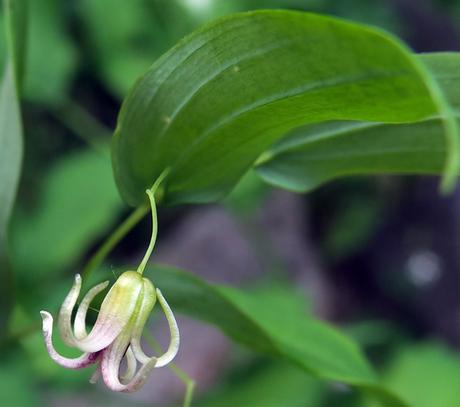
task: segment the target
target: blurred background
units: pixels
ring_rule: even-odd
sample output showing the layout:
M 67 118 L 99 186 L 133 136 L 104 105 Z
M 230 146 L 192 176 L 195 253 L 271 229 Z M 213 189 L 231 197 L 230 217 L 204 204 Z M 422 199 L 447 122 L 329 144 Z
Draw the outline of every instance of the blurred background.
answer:
M 38 310 L 47 309 L 56 312 L 70 286 L 72 278 L 108 234 L 130 211 L 121 201 L 113 183 L 108 148 L 121 102 L 136 79 L 164 52 L 202 23 L 230 13 L 260 8 L 287 8 L 324 13 L 381 27 L 401 37 L 416 51 L 460 50 L 460 1 L 449 0 L 80 0 L 76 1 L 30 0 L 26 85 L 23 100 L 25 147 L 22 178 L 11 229 L 11 260 L 17 277 L 14 285 L 5 288 L 14 298 L 7 331 L 2 333 L 0 358 L 0 403 L 17 406 L 180 406 L 185 386 L 168 369 L 157 370 L 146 387 L 134 395 L 113 395 L 101 385 L 88 385 L 89 371 L 67 371 L 50 361 L 43 346 Z M 340 326 L 360 343 L 390 386 L 416 395 L 423 386 L 441 386 L 433 407 L 445 407 L 442 400 L 460 396 L 460 190 L 445 198 L 438 194 L 438 179 L 425 177 L 389 177 L 349 178 L 333 182 L 305 196 L 269 188 L 253 174 L 248 174 L 228 198 L 217 205 L 186 206 L 160 209 L 160 235 L 153 261 L 179 266 L 192 271 L 209 281 L 243 287 L 261 284 L 268 279 L 287 280 L 301 289 L 315 314 Z M 263 406 L 310 407 L 359 405 L 355 395 L 344 386 L 325 384 L 293 368 L 254 354 L 233 343 L 213 327 L 179 315 L 183 344 L 176 363 L 198 383 L 193 406 Z M 124 264 L 138 264 L 150 232 L 150 221 L 147 217 L 126 237 L 107 260 L 104 272 L 110 274 Z M 168 334 L 161 319 L 154 318 L 150 329 L 163 345 Z M 5 59 L 5 38 L 0 35 L 0 60 Z

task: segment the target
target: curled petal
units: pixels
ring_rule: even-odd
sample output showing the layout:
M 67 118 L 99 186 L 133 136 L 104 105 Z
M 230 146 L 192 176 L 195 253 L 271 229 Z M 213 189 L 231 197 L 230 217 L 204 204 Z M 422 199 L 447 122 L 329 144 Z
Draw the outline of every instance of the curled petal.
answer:
M 127 271 L 119 277 L 106 296 L 102 304 L 95 324 L 91 332 L 84 338 L 80 340 L 76 340 L 76 346 L 83 351 L 90 352 L 100 351 L 109 345 L 118 337 L 130 320 L 136 308 L 143 287 L 142 278 L 140 274 L 133 271 Z
M 79 357 L 75 358 L 68 358 L 61 355 L 56 351 L 52 343 L 53 321 L 51 314 L 45 311 L 40 312 L 43 322 L 43 333 L 47 350 L 50 356 L 55 362 L 64 367 L 72 369 L 78 369 L 86 367 L 96 362 L 99 356 L 99 353 L 85 353 Z
M 80 304 L 75 318 L 74 326 L 74 330 L 75 338 L 79 340 L 83 339 L 87 336 L 86 325 L 86 315 L 89 307 L 93 299 L 102 291 L 106 288 L 110 281 L 106 281 L 99 284 L 94 287 L 87 292 Z
M 161 356 L 156 358 L 158 359 L 155 367 L 162 367 L 166 365 L 172 361 L 176 355 L 178 351 L 180 343 L 180 336 L 178 326 L 174 316 L 171 309 L 159 289 L 156 289 L 157 297 L 160 304 L 164 312 L 169 325 L 170 333 L 171 337 L 169 346 L 166 352 Z
M 119 375 L 120 364 L 123 357 L 124 350 L 129 342 L 130 338 L 130 330 L 126 329 L 107 349 L 104 349 L 101 364 L 102 377 L 107 387 L 114 391 L 121 392 L 135 392 L 144 384 L 150 372 L 155 366 L 156 362 L 156 358 L 151 358 L 148 363 L 143 365 L 135 375 L 127 382 L 120 382 Z
M 58 320 L 58 326 L 61 337 L 64 342 L 65 343 L 70 346 L 75 346 L 75 338 L 73 334 L 71 323 L 71 318 L 73 310 L 78 298 L 80 292 L 81 286 L 81 278 L 79 274 L 76 273 L 74 283 L 72 287 L 64 301 L 60 309 Z
M 136 321 L 133 330 L 131 340 L 131 347 L 134 354 L 136 358 L 140 363 L 145 364 L 149 362 L 151 358 L 144 353 L 142 349 L 140 344 L 140 340 L 146 321 L 152 310 L 156 301 L 156 294 L 155 289 L 150 281 L 144 278 L 143 296 L 142 301 Z
M 125 356 L 126 358 L 127 367 L 125 372 L 120 378 L 121 382 L 125 384 L 125 383 L 129 383 L 133 378 L 136 372 L 137 366 L 137 361 L 132 350 L 131 346 L 127 348 Z
M 112 344 L 106 349 L 103 352 L 101 363 L 101 370 L 103 379 L 107 387 L 114 391 L 121 392 L 133 392 L 139 389 L 145 382 L 149 373 L 156 365 L 156 358 L 150 358 L 148 362 L 141 367 L 137 373 L 133 375 L 130 379 L 126 373 L 120 381 L 120 365 L 126 350 L 131 341 L 133 329 L 137 318 L 133 318 Z M 141 295 L 138 302 L 138 306 L 136 312 L 138 312 L 142 303 L 143 295 Z M 130 357 L 127 350 L 127 357 Z

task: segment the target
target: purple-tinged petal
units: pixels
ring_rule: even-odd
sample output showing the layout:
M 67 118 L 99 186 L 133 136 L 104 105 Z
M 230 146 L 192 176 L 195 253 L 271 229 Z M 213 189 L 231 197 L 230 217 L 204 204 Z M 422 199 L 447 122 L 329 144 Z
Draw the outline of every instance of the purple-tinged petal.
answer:
M 134 354 L 136 358 L 140 363 L 144 364 L 149 362 L 151 358 L 144 353 L 142 349 L 140 344 L 140 340 L 146 321 L 152 310 L 156 301 L 156 294 L 155 289 L 151 282 L 145 278 L 143 280 L 144 285 L 143 288 L 143 296 L 142 301 L 137 318 L 135 322 L 131 338 L 131 347 Z
M 78 369 L 86 367 L 96 362 L 99 356 L 99 353 L 85 353 L 79 357 L 75 358 L 68 358 L 61 355 L 56 351 L 52 343 L 53 321 L 51 314 L 45 311 L 40 312 L 43 322 L 43 333 L 47 350 L 50 356 L 55 362 L 64 367 L 71 369 Z
M 125 355 L 127 366 L 126 370 L 124 374 L 120 376 L 120 381 L 124 384 L 129 383 L 133 378 L 136 372 L 137 366 L 137 361 L 132 350 L 130 345 L 127 349 Z
M 58 326 L 61 337 L 64 342 L 65 343 L 70 346 L 75 346 L 75 336 L 74 338 L 71 322 L 71 318 L 73 310 L 78 298 L 80 292 L 81 286 L 81 278 L 79 274 L 75 275 L 74 283 L 71 289 L 65 299 L 60 309 L 58 320 Z
M 74 327 L 74 334 L 76 339 L 80 340 L 84 339 L 87 335 L 86 326 L 86 315 L 89 307 L 93 299 L 102 291 L 109 285 L 109 280 L 99 284 L 89 290 L 82 300 L 80 304 L 75 318 Z
M 143 293 L 142 291 L 133 317 L 126 327 L 109 347 L 103 351 L 101 365 L 102 376 L 107 387 L 114 391 L 121 392 L 133 392 L 139 389 L 145 382 L 149 373 L 155 366 L 156 362 L 156 358 L 150 358 L 148 363 L 144 364 L 129 382 L 125 382 L 126 376 L 120 380 L 120 365 L 127 349 L 132 337 L 132 333 L 143 298 Z
M 97 320 L 91 332 L 84 338 L 80 340 L 76 340 L 76 345 L 80 350 L 88 352 L 94 352 L 99 351 L 107 347 L 118 337 L 130 320 L 136 308 L 139 296 L 141 295 L 143 285 L 142 281 L 142 277 L 139 273 L 132 271 L 127 271 L 119 277 L 106 296 L 101 306 Z
M 177 323 L 171 309 L 159 289 L 156 289 L 157 297 L 160 304 L 163 310 L 169 325 L 170 333 L 171 337 L 169 346 L 166 352 L 161 356 L 157 357 L 158 360 L 155 367 L 162 367 L 166 365 L 172 361 L 176 355 L 179 349 L 180 341 L 180 335 Z
M 151 358 L 149 362 L 143 365 L 130 381 L 126 383 L 121 382 L 119 375 L 120 365 L 124 354 L 124 350 L 128 344 L 130 339 L 130 332 L 132 327 L 128 327 L 128 329 L 124 330 L 116 340 L 105 350 L 103 352 L 101 363 L 102 376 L 105 383 L 108 388 L 114 391 L 121 392 L 133 392 L 139 389 L 145 382 L 150 372 L 154 369 L 156 362 L 156 358 Z

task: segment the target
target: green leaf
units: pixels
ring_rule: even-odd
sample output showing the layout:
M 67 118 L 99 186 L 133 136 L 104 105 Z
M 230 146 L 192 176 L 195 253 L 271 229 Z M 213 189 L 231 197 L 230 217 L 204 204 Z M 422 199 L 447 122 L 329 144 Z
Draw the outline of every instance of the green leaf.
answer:
M 313 379 L 308 377 L 300 370 L 284 364 L 277 363 L 256 372 L 251 372 L 251 374 L 239 383 L 233 383 L 227 386 L 216 395 L 205 402 L 196 402 L 195 404 L 200 407 L 229 407 L 240 406 L 263 407 L 278 407 L 282 406 L 291 407 L 319 407 L 326 387 L 321 383 Z
M 0 268 L 1 272 L 0 279 L 0 332 L 5 332 L 4 326 L 6 321 L 10 306 L 12 276 L 7 253 L 9 222 L 16 195 L 20 175 L 22 158 L 22 126 L 19 102 L 19 91 L 22 79 L 24 44 L 24 37 L 26 22 L 26 1 L 5 1 L 5 21 L 7 44 L 7 61 L 0 88 Z
M 392 391 L 398 394 L 412 406 L 421 407 L 431 407 L 435 406 L 450 407 L 458 407 L 460 403 L 460 389 L 458 385 L 460 378 L 460 358 L 458 354 L 438 343 L 423 343 L 404 347 L 399 350 L 384 373 L 384 381 Z
M 396 125 L 380 123 L 350 122 L 333 122 L 308 126 L 294 130 L 274 146 L 259 163 L 257 170 L 264 180 L 272 184 L 293 190 L 305 192 L 333 179 L 349 175 L 390 173 L 405 174 L 441 174 L 444 167 L 446 148 L 443 126 L 440 119 L 434 118 L 417 123 Z M 421 59 L 431 70 L 460 119 L 460 69 L 460 54 L 454 53 L 424 54 Z
M 116 219 L 122 206 L 113 181 L 108 154 L 88 150 L 71 154 L 56 162 L 45 176 L 37 203 L 31 213 L 19 207 L 12 221 L 11 248 L 12 262 L 23 280 L 33 284 L 45 277 L 49 277 L 76 262 L 95 239 L 101 236 Z
M 47 105 L 57 105 L 65 100 L 69 86 L 77 66 L 77 54 L 74 45 L 65 29 L 65 14 L 63 10 L 64 4 L 57 0 L 31 1 L 30 10 L 30 23 L 28 33 L 27 60 L 27 73 L 24 92 L 27 99 Z
M 18 357 L 19 355 L 14 353 L 15 358 L 8 356 L 8 361 L 3 359 L 0 368 L 0 391 L 2 404 L 9 406 L 22 407 L 28 407 L 32 406 L 41 407 L 44 405 L 39 395 L 38 387 L 34 381 L 30 374 L 30 367 L 24 359 Z
M 22 156 L 22 125 L 16 89 L 14 82 L 13 66 L 10 62 L 6 69 L 0 89 L 0 177 L 1 181 L 0 188 L 0 232 L 2 237 L 5 236 L 14 201 L 19 180 Z M 5 240 L 1 239 L 2 243 Z
M 78 4 L 80 17 L 85 28 L 85 34 L 89 41 L 90 50 L 95 61 L 100 78 L 115 95 L 121 99 L 131 87 L 138 76 L 142 74 L 151 64 L 153 60 L 165 50 L 164 46 L 172 45 L 169 32 L 184 23 L 184 10 L 173 1 L 157 1 L 132 0 L 128 2 L 121 0 L 83 0 Z M 174 21 L 174 24 L 167 24 L 155 14 L 155 7 L 159 7 L 166 16 L 165 21 Z M 109 19 L 107 15 L 107 9 L 111 10 Z M 112 44 L 117 44 L 115 48 Z
M 172 169 L 166 183 L 166 200 L 171 203 L 212 201 L 226 194 L 257 158 L 277 140 L 293 129 L 303 125 L 334 120 L 357 120 L 399 123 L 421 120 L 442 110 L 445 117 L 448 140 L 453 147 L 457 139 L 456 123 L 452 120 L 443 96 L 425 66 L 391 35 L 364 26 L 313 14 L 284 11 L 258 11 L 229 16 L 206 26 L 187 37 L 157 61 L 137 83 L 123 104 L 112 146 L 114 174 L 121 194 L 128 203 L 136 205 L 144 200 L 144 192 L 167 166 Z M 448 174 L 451 179 L 459 151 L 452 147 Z
M 355 343 L 335 329 L 307 314 L 302 298 L 286 288 L 275 286 L 253 290 L 240 290 L 233 288 L 209 284 L 193 275 L 173 269 L 163 268 L 150 270 L 155 277 L 154 282 L 162 291 L 174 310 L 182 312 L 215 325 L 231 338 L 258 352 L 275 356 L 289 362 L 314 376 L 331 381 L 338 381 L 358 388 L 377 397 L 387 406 L 401 406 L 405 405 L 385 390 L 379 383 L 374 372 Z
M 6 32 L 6 38 L 7 56 L 5 65 L 12 63 L 14 70 L 14 76 L 18 91 L 20 91 L 25 69 L 25 60 L 28 19 L 28 0 L 5 0 L 3 1 L 5 13 L 4 23 Z
M 23 68 L 24 27 L 25 23 L 25 3 L 21 1 L 6 1 L 5 6 L 7 35 L 8 41 L 8 55 L 0 89 L 0 178 L 1 182 L 0 191 L 0 239 L 4 244 L 3 239 L 11 213 L 19 178 L 22 155 L 22 125 L 19 104 L 18 90 Z

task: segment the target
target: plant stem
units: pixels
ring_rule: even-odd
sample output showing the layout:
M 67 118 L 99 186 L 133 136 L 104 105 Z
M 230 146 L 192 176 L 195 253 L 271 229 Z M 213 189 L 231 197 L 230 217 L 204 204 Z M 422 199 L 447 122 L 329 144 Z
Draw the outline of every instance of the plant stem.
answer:
M 185 371 L 180 368 L 174 363 L 169 363 L 168 368 L 183 382 L 186 387 L 185 395 L 182 407 L 190 407 L 192 402 L 195 387 L 196 383 Z M 151 347 L 157 352 L 161 352 L 162 350 L 160 345 L 149 331 L 145 329 L 145 338 Z
M 149 198 L 152 218 L 152 229 L 151 238 L 148 246 L 144 256 L 141 262 L 138 267 L 137 272 L 142 275 L 144 271 L 146 265 L 150 257 L 156 242 L 158 227 L 157 213 L 153 187 L 146 191 Z
M 145 267 L 150 257 L 156 242 L 157 235 L 158 229 L 158 224 L 156 204 L 155 199 L 155 194 L 164 179 L 169 172 L 169 169 L 162 172 L 155 182 L 151 188 L 146 190 L 150 203 L 151 212 L 152 218 L 152 229 L 151 238 L 148 247 L 144 256 L 142 260 L 137 269 L 137 273 L 143 274 Z
M 112 250 L 134 226 L 138 224 L 141 219 L 148 213 L 149 209 L 148 205 L 141 205 L 134 210 L 115 230 L 114 232 L 110 234 L 104 242 L 95 253 L 94 253 L 86 264 L 82 272 L 82 276 L 83 280 L 88 279 L 92 272 L 99 267 L 106 257 Z
M 95 150 L 103 153 L 107 153 L 107 147 L 112 131 L 98 120 L 84 108 L 70 99 L 68 99 L 61 108 L 52 112 L 55 116 L 61 122 L 78 137 Z

